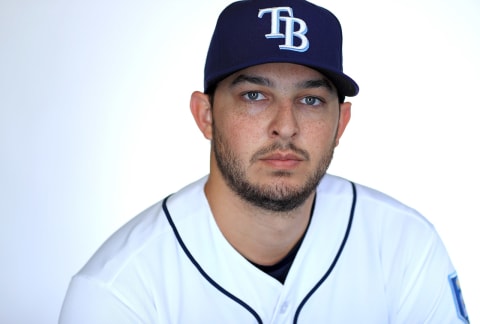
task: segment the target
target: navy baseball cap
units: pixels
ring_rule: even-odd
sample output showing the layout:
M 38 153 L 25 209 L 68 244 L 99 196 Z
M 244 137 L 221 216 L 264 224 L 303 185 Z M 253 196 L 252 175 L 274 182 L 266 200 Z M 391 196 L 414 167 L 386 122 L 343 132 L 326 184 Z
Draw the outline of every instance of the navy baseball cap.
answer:
M 328 78 L 335 86 L 342 101 L 345 96 L 354 96 L 358 94 L 359 88 L 355 81 L 343 73 L 342 40 L 342 33 L 341 26 L 338 20 L 330 11 L 304 0 L 243 0 L 231 4 L 224 9 L 218 19 L 211 41 L 206 60 L 204 75 L 204 88 L 206 93 L 211 92 L 218 82 L 235 72 L 248 67 L 261 64 L 278 62 L 299 64 L 318 70 Z

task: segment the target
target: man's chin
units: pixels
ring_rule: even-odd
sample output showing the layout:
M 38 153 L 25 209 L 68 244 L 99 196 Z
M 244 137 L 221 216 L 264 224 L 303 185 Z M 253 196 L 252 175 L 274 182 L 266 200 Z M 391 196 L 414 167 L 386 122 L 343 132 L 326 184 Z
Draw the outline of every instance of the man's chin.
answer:
M 291 211 L 299 207 L 305 202 L 312 192 L 311 188 L 309 189 L 296 186 L 287 185 L 283 184 L 284 185 L 275 184 L 277 185 L 260 186 L 250 185 L 247 190 L 244 190 L 237 192 L 242 199 L 258 207 L 269 211 L 280 212 L 286 212 Z

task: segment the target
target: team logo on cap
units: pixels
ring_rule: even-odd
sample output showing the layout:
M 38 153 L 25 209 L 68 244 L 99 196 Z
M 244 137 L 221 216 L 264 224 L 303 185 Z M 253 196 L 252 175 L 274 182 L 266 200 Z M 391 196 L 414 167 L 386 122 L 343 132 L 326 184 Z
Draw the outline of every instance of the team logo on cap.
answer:
M 300 52 L 304 52 L 308 50 L 309 46 L 309 41 L 306 35 L 308 28 L 306 22 L 299 18 L 294 17 L 292 8 L 288 7 L 276 7 L 272 8 L 259 9 L 258 18 L 263 18 L 264 14 L 271 14 L 271 28 L 270 33 L 264 35 L 267 39 L 276 38 L 284 38 L 286 42 L 278 47 L 282 50 L 288 50 Z M 283 21 L 285 24 L 285 32 L 284 34 L 280 32 L 280 26 Z M 294 37 L 300 39 L 300 45 L 294 46 Z M 282 15 L 282 13 L 287 13 L 288 16 Z M 297 30 L 294 29 L 298 26 Z

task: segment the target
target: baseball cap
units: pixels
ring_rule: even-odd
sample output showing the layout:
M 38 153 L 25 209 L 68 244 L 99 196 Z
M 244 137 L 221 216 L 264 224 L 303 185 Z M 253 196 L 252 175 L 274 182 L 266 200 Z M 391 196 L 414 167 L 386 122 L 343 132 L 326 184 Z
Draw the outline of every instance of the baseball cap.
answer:
M 360 89 L 354 80 L 343 73 L 342 38 L 342 30 L 339 21 L 331 12 L 326 9 L 304 0 L 244 0 L 232 3 L 223 10 L 218 19 L 211 41 L 206 60 L 204 75 L 204 86 L 205 92 L 210 92 L 218 82 L 235 72 L 248 67 L 261 64 L 278 62 L 299 64 L 318 70 L 328 78 L 335 86 L 342 101 L 345 96 L 356 96 Z

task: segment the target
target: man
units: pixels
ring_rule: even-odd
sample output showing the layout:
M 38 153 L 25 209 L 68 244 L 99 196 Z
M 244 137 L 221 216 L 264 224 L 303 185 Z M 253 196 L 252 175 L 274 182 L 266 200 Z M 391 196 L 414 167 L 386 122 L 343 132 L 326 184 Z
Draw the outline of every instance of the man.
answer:
M 227 7 L 219 17 L 206 60 L 204 93 L 194 92 L 191 99 L 191 112 L 200 130 L 211 143 L 210 174 L 166 198 L 134 218 L 110 238 L 71 282 L 60 317 L 60 323 L 393 323 L 462 323 L 468 320 L 455 270 L 441 241 L 431 224 L 414 210 L 379 192 L 326 173 L 334 151 L 349 121 L 351 104 L 344 101 L 345 97 L 358 95 L 358 85 L 342 71 L 342 34 L 339 22 L 329 11 L 302 0 L 259 0 L 237 2 Z

